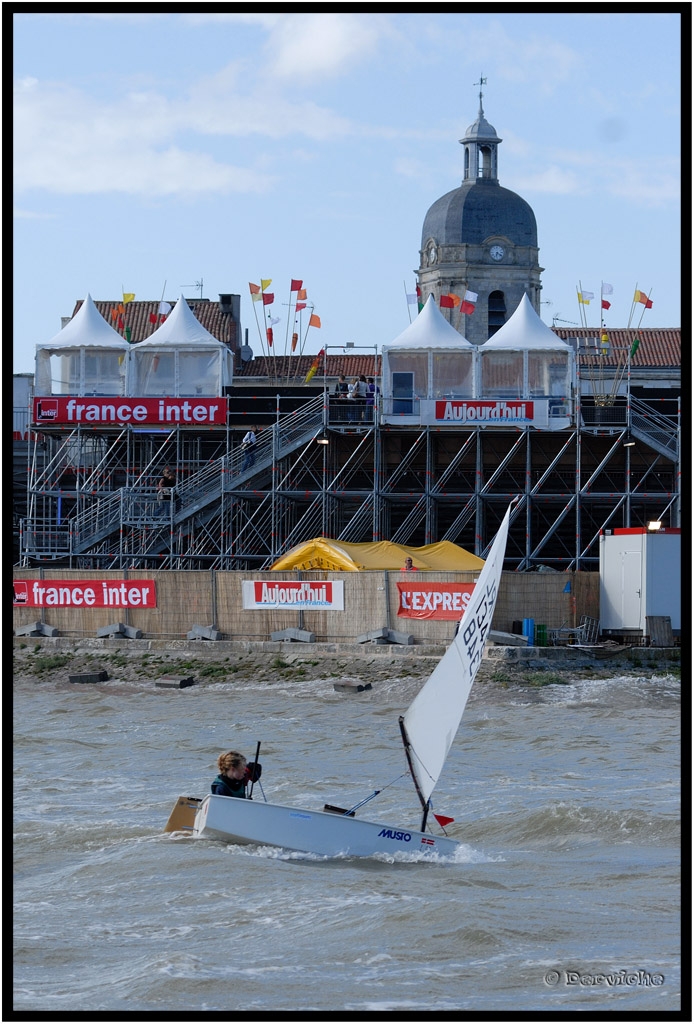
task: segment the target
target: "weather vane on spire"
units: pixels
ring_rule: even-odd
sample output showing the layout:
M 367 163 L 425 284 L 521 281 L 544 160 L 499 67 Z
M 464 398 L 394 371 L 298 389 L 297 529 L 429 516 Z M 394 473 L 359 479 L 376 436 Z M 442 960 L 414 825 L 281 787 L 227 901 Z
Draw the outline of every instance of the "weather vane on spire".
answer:
M 480 86 L 479 99 L 479 115 L 483 117 L 482 99 L 483 95 L 481 86 L 487 83 L 487 78 L 482 76 L 481 73 L 479 82 L 473 83 L 476 86 Z

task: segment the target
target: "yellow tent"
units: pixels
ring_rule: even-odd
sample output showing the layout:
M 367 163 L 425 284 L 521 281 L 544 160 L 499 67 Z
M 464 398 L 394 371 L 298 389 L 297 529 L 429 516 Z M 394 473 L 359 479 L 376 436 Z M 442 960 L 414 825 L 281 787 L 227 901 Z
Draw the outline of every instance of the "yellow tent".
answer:
M 448 540 L 419 547 L 412 547 L 385 541 L 366 543 L 348 543 L 319 537 L 295 546 L 271 566 L 271 570 L 305 570 L 356 571 L 385 569 L 401 570 L 408 555 L 412 558 L 413 564 L 418 570 L 452 571 L 480 570 L 485 561 Z

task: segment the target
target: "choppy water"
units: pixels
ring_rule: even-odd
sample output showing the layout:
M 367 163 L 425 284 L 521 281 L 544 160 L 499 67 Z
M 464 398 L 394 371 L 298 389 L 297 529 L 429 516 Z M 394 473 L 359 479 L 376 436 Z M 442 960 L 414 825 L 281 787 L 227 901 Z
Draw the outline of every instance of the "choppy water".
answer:
M 261 739 L 262 785 L 268 799 L 317 809 L 327 802 L 348 807 L 378 788 L 387 787 L 358 814 L 373 820 L 418 826 L 418 805 L 405 766 L 396 719 L 416 693 L 416 683 L 396 679 L 359 694 L 334 692 L 333 683 L 225 684 L 171 690 L 114 681 L 95 685 L 22 684 L 15 687 L 15 759 L 14 1009 L 26 1012 L 236 1012 L 268 1019 L 282 1012 L 426 1015 L 448 1011 L 677 1011 L 680 1002 L 679 681 L 669 678 L 615 678 L 540 689 L 494 689 L 476 684 L 434 798 L 436 811 L 456 817 L 448 833 L 466 843 L 462 856 L 445 862 L 327 859 L 166 834 L 162 830 L 177 796 L 207 793 L 219 751 L 237 746 L 252 757 Z

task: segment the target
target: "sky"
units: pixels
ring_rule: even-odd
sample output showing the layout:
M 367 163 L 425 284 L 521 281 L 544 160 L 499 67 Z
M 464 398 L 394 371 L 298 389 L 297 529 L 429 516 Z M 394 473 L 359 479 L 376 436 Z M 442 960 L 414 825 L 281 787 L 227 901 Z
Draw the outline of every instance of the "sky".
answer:
M 499 13 L 482 5 L 472 13 L 421 12 L 343 13 L 49 13 L 24 12 L 19 5 L 4 5 L 5 37 L 12 28 L 14 96 L 13 328 L 15 373 L 33 373 L 35 346 L 53 338 L 79 298 L 116 301 L 124 290 L 145 301 L 240 294 L 242 327 L 256 356 L 262 354 L 257 320 L 248 285 L 270 278 L 276 338 L 286 343 L 292 278 L 301 280 L 321 328 L 300 325 L 304 354 L 349 343 L 373 351 L 398 337 L 417 313 L 405 296 L 415 290 L 422 226 L 428 207 L 462 181 L 464 131 L 477 118 L 481 76 L 484 112 L 500 138 L 498 181 L 527 200 L 536 215 L 542 272 L 542 318 L 549 326 L 580 324 L 577 288 L 599 295 L 603 281 L 613 286 L 606 326 L 627 327 L 636 287 L 650 296 L 654 307 L 636 310 L 644 327 L 679 327 L 681 275 L 680 199 L 681 71 L 681 19 L 678 13 L 597 12 Z M 584 308 L 589 327 L 599 325 L 599 300 Z

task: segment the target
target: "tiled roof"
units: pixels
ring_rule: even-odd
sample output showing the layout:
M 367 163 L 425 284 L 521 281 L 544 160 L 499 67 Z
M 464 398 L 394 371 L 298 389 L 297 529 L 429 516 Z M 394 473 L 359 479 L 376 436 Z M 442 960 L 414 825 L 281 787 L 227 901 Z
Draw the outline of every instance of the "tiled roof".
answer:
M 219 340 L 233 346 L 238 326 L 230 313 L 222 313 L 220 302 L 190 298 L 186 300 L 196 318 L 206 330 Z M 160 300 L 146 301 L 134 300 L 124 306 L 122 317 L 124 325 L 130 328 L 131 336 L 131 343 L 147 340 L 159 325 L 150 322 L 150 314 L 157 314 Z M 93 300 L 97 309 L 110 325 L 118 329 L 118 321 L 113 319 L 111 311 L 118 308 L 119 300 L 109 301 Z M 81 306 L 83 300 L 77 300 L 72 316 L 76 313 Z M 176 300 L 169 300 L 169 304 L 174 307 Z
M 631 365 L 635 368 L 672 368 L 681 366 L 681 330 L 677 328 L 666 329 L 652 328 L 647 329 L 623 328 L 613 329 L 607 328 L 610 344 L 610 353 L 605 357 L 599 357 L 609 366 L 614 366 L 625 361 L 627 351 L 631 346 L 635 336 L 640 339 L 638 348 L 631 360 Z M 554 333 L 565 341 L 575 338 L 579 338 L 579 350 L 584 348 L 582 342 L 586 339 L 599 339 L 601 332 L 599 328 L 561 328 L 553 327 Z M 595 356 L 580 354 L 581 361 L 595 361 Z
M 235 378 L 254 377 L 305 378 L 317 356 L 313 354 L 298 356 L 256 357 L 235 370 Z M 325 359 L 325 369 L 322 356 L 313 381 L 319 381 L 324 375 L 332 378 L 344 374 L 348 381 L 355 376 L 376 376 L 381 374 L 381 357 L 373 355 L 329 355 Z

